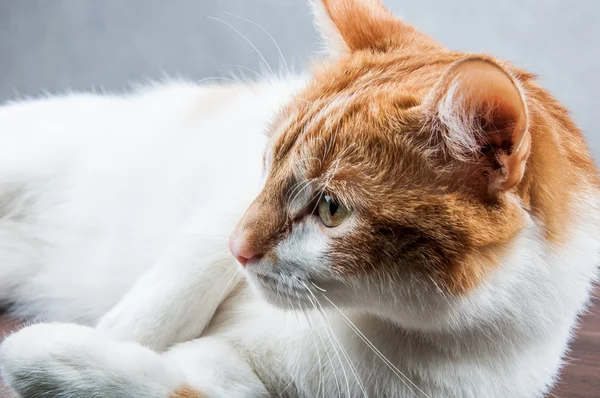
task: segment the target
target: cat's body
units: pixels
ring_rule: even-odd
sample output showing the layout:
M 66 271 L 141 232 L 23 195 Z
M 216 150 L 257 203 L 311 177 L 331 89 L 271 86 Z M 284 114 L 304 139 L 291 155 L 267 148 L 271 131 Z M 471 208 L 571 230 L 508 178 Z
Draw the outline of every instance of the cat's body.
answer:
M 524 73 L 496 61 L 447 52 L 407 31 L 419 50 L 400 56 L 376 53 L 396 44 L 376 40 L 387 24 L 402 30 L 374 1 L 325 1 L 327 11 L 354 57 L 343 59 L 338 67 L 318 71 L 312 80 L 297 77 L 261 83 L 201 87 L 184 83 L 160 85 L 126 96 L 73 95 L 11 104 L 0 109 L 0 297 L 17 315 L 97 325 L 96 329 L 66 324 L 34 325 L 12 336 L 0 347 L 0 359 L 7 382 L 24 396 L 115 397 L 277 396 L 502 397 L 537 397 L 547 392 L 556 379 L 573 328 L 596 275 L 600 249 L 599 191 L 596 173 L 578 131 L 559 106 Z M 327 184 L 343 198 L 345 189 L 364 188 L 366 200 L 348 199 L 354 209 L 344 221 L 323 227 L 314 213 L 322 198 L 306 196 L 299 182 L 328 163 Z M 361 53 L 364 40 L 344 31 L 344 12 L 371 9 L 363 20 L 379 50 Z M 488 135 L 495 162 L 488 171 L 487 160 L 467 158 L 474 141 L 453 134 L 469 132 L 465 125 Z M 430 134 L 424 142 L 397 141 L 398 159 L 388 153 L 390 128 L 415 136 Z M 493 123 L 477 125 L 468 119 L 471 102 L 495 104 L 486 115 Z M 461 104 L 459 76 L 472 78 L 469 87 L 478 87 L 478 73 L 485 73 L 487 88 L 463 93 L 469 100 Z M 391 183 L 382 171 L 389 157 L 402 164 Z M 429 125 L 434 116 L 422 117 L 433 103 L 441 123 Z M 445 146 L 443 157 L 423 149 L 427 145 Z M 242 216 L 229 245 L 244 271 L 227 250 L 227 238 Z M 372 155 L 381 162 L 373 173 L 365 159 Z M 298 178 L 294 185 L 284 181 L 286 167 Z M 464 114 L 452 114 L 452 97 Z M 267 180 L 263 171 L 263 152 L 266 145 Z M 288 217 L 277 212 L 289 201 Z M 299 151 L 281 155 L 297 142 Z M 385 73 L 394 73 L 398 80 L 385 81 Z M 461 162 L 474 166 L 462 175 Z M 436 142 L 439 126 L 447 127 Z M 477 167 L 486 168 L 482 180 Z M 369 18 L 382 18 L 371 26 Z
M 221 244 L 219 248 L 210 249 L 228 254 L 226 241 L 245 208 L 260 189 L 263 174 L 262 155 L 266 142 L 264 131 L 277 108 L 288 100 L 302 80 L 296 79 L 284 82 L 223 86 L 199 86 L 182 82 L 159 85 L 123 96 L 73 95 L 8 104 L 0 112 L 4 142 L 2 149 L 2 255 L 4 267 L 0 279 L 0 301 L 10 301 L 21 316 L 91 323 L 95 323 L 126 293 L 137 279 L 155 263 L 168 247 L 182 240 L 183 229 L 194 220 L 193 232 Z M 35 272 L 20 283 L 13 272 Z

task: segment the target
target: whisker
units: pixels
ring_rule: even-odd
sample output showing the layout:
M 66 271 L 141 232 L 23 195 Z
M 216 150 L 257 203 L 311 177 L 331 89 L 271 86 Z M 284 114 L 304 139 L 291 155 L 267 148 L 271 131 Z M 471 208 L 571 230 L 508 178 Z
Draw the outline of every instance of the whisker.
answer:
M 291 196 L 295 191 L 304 181 L 299 181 L 295 183 L 289 188 L 287 193 L 286 194 L 286 199 L 289 200 Z
M 312 180 L 307 180 L 303 187 L 299 190 L 289 202 L 292 203 L 296 200 L 296 199 L 304 190 L 305 189 L 311 184 L 313 180 L 311 179 Z
M 223 19 L 211 16 L 206 16 L 207 18 L 222 22 L 228 26 L 243 38 L 257 53 L 265 64 L 272 76 L 276 76 L 275 75 L 269 64 L 263 55 L 253 43 L 243 34 L 229 23 Z
M 319 350 L 316 340 L 314 336 L 314 332 L 312 324 L 312 319 L 310 319 L 309 315 L 306 311 L 299 298 L 298 297 L 297 301 L 304 315 L 309 326 L 310 335 L 311 335 L 317 356 L 318 362 L 319 378 L 318 387 L 316 395 L 318 397 L 320 392 L 323 385 L 323 373 L 321 356 Z M 322 392 L 324 394 L 324 388 Z
M 290 74 L 290 71 L 288 67 L 287 63 L 279 46 L 276 41 L 273 37 L 264 27 L 257 23 L 251 20 L 241 16 L 233 14 L 229 12 L 225 11 L 225 13 L 231 16 L 248 22 L 252 24 L 262 30 L 271 40 L 277 49 L 281 58 L 287 73 Z
M 221 65 L 220 68 L 233 67 L 237 68 L 251 72 L 260 78 L 262 77 L 260 73 L 248 67 L 242 65 L 234 64 L 227 64 L 225 65 Z
M 316 157 L 308 157 L 300 159 L 299 159 L 294 163 L 293 167 L 295 168 L 299 168 L 301 164 L 315 160 L 319 162 L 319 167 L 323 166 L 322 165 L 322 160 Z
M 322 292 L 327 292 L 327 290 L 322 288 L 314 283 L 314 282 L 311 281 L 311 283 L 314 287 Z
M 290 201 L 292 195 L 295 194 L 297 189 L 301 189 L 299 188 L 304 184 L 306 185 L 309 181 L 313 181 L 311 180 L 302 180 L 304 181 L 299 181 L 296 183 L 290 188 L 288 193 L 286 197 L 287 200 Z M 306 187 L 305 186 L 301 188 L 303 189 Z
M 333 375 L 335 379 L 337 391 L 338 391 L 338 396 L 341 396 L 341 393 L 339 384 L 339 380 L 330 354 L 328 350 L 322 335 L 318 333 L 319 338 L 324 349 L 330 364 L 330 368 Z M 320 319 L 321 324 L 326 333 L 326 334 L 330 341 L 332 347 L 333 349 L 333 343 L 329 337 L 329 335 L 326 330 L 325 325 L 322 319 Z M 313 300 L 309 298 L 309 300 L 315 310 L 320 311 L 315 304 Z
M 329 141 L 329 145 L 325 153 L 325 156 L 329 153 L 330 149 L 335 145 L 337 138 L 338 133 L 339 135 L 339 131 L 342 118 L 338 119 L 338 122 L 334 131 L 332 135 L 332 139 Z
M 327 141 L 322 137 L 314 137 L 313 140 L 321 140 L 323 143 L 323 149 L 324 149 L 322 157 L 320 163 L 320 165 L 322 165 L 322 161 L 326 160 L 325 159 L 326 154 L 325 150 L 327 147 Z
M 352 144 L 345 148 L 336 158 L 332 164 L 335 164 L 335 169 L 331 172 L 327 172 L 327 179 L 319 194 L 319 196 L 312 211 L 313 214 L 316 210 L 318 205 L 325 191 L 328 187 L 337 172 L 339 165 L 341 162 L 341 158 L 350 148 L 354 146 L 354 142 Z
M 350 369 L 358 384 L 365 398 L 367 395 L 363 385 L 358 376 L 358 373 L 356 368 L 352 362 L 347 352 L 340 341 L 337 337 L 329 320 L 324 313 L 322 305 L 319 303 L 317 298 L 307 285 L 302 281 L 296 278 L 297 281 L 302 284 L 312 297 L 319 306 L 319 311 L 322 316 L 327 323 L 330 331 L 338 346 L 342 352 L 344 358 L 350 367 Z
M 350 388 L 349 383 L 345 369 L 344 365 L 335 344 L 333 339 L 329 332 L 330 332 L 331 325 L 329 325 L 329 329 L 325 323 L 326 317 L 322 313 L 322 307 L 320 310 L 317 306 L 318 302 L 314 301 L 310 296 L 306 298 L 312 303 L 314 308 L 318 310 L 321 315 L 321 323 L 328 339 L 329 339 L 332 348 L 337 357 L 344 375 L 345 380 L 348 392 L 350 397 Z M 341 396 L 341 392 L 339 388 L 339 382 L 338 384 L 338 395 Z M 333 364 L 332 365 L 332 371 L 334 371 Z M 336 379 L 337 382 L 337 376 Z
M 328 185 L 324 185 L 322 189 L 320 190 L 318 195 L 319 195 L 311 212 L 311 214 L 314 214 L 321 200 L 327 186 Z
M 280 393 L 278 396 L 278 398 L 282 396 L 287 389 L 294 383 L 293 379 Z
M 430 398 L 429 396 L 405 375 L 378 350 L 375 346 L 345 314 L 340 310 L 338 306 L 325 295 L 321 293 L 322 296 L 340 313 L 347 323 L 351 328 L 367 345 L 400 379 L 405 385 L 415 396 L 417 395 L 412 389 L 406 382 L 407 381 L 425 396 L 425 397 Z
M 223 77 L 207 77 L 196 81 L 195 84 L 201 83 L 205 81 L 212 80 L 221 80 L 233 82 L 237 83 L 238 81 L 234 79 Z
M 329 361 L 331 371 L 335 379 L 336 383 L 336 387 L 338 391 L 338 395 L 340 395 L 340 391 L 338 378 L 335 369 L 333 362 L 333 361 L 325 343 L 324 339 L 321 333 L 317 333 L 321 342 L 321 344 L 325 351 L 325 353 Z M 323 389 L 323 394 L 325 394 L 325 389 Z M 313 306 L 316 310 L 316 308 L 313 303 Z
M 321 164 L 322 164 L 322 160 L 318 158 L 313 156 L 314 157 L 307 157 L 299 159 L 295 162 L 300 162 L 307 161 L 316 160 Z
M 327 184 L 329 184 L 337 172 L 343 156 L 352 148 L 357 144 L 353 142 L 349 145 L 341 152 L 340 152 L 332 163 L 332 165 L 335 164 L 335 167 L 333 171 L 330 171 L 326 174 L 328 175 L 328 179 Z
M 327 180 L 320 191 L 318 199 L 315 203 L 315 205 L 312 211 L 313 214 L 316 210 L 318 205 L 325 191 L 329 185 L 331 181 L 337 172 L 337 170 L 341 161 L 341 156 L 347 151 L 350 146 L 343 151 L 338 155 L 332 164 L 335 163 L 335 169 L 332 173 L 328 172 Z

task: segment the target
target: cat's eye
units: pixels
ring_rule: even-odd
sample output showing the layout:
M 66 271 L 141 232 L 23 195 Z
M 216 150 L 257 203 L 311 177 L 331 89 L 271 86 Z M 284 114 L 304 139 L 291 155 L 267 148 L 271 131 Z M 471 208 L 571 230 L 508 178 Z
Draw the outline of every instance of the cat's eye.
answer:
M 336 227 L 343 223 L 347 219 L 351 213 L 351 209 L 338 202 L 330 196 L 324 195 L 320 200 L 318 204 L 318 213 L 321 220 L 324 225 L 331 228 Z

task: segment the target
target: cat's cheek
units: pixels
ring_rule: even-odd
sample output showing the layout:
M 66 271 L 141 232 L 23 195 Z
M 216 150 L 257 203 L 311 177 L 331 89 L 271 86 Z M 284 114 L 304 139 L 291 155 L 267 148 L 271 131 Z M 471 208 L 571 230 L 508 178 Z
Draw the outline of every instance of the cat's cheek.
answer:
M 312 219 L 295 226 L 288 237 L 278 243 L 275 252 L 280 261 L 282 268 L 287 264 L 293 264 L 298 265 L 302 268 L 298 270 L 289 270 L 295 273 L 300 272 L 306 274 L 321 273 L 328 267 L 323 260 L 329 249 L 330 245 L 330 238 L 322 233 L 320 226 L 320 220 Z
M 325 252 L 327 244 L 327 240 L 318 227 L 318 223 L 314 222 L 310 222 L 293 228 L 288 238 L 281 242 L 277 248 L 277 254 L 282 259 L 291 258 L 303 258 L 308 261 L 317 256 L 321 255 Z

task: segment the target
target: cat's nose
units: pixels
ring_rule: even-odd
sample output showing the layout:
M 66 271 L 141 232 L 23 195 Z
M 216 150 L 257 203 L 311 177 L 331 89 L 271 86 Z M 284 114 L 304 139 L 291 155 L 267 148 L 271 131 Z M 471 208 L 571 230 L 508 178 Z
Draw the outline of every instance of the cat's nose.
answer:
M 233 255 L 241 265 L 245 267 L 247 263 L 251 260 L 255 260 L 262 257 L 262 253 L 252 249 L 249 244 L 244 232 L 240 232 L 236 230 L 230 237 L 229 242 L 229 246 L 230 250 Z

